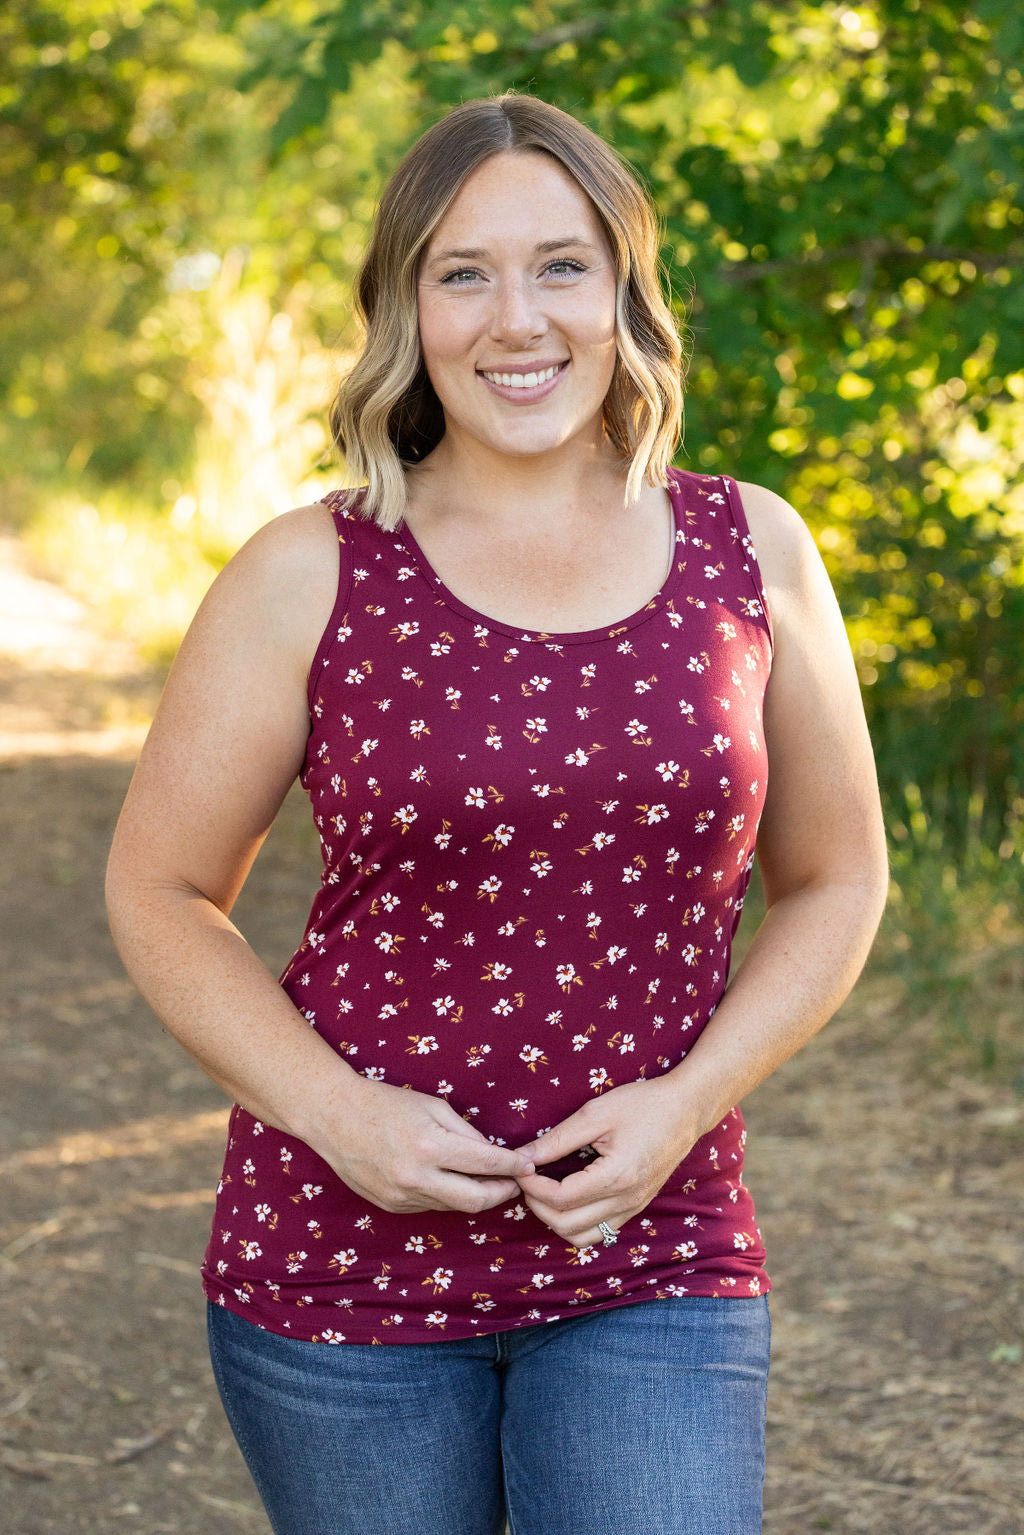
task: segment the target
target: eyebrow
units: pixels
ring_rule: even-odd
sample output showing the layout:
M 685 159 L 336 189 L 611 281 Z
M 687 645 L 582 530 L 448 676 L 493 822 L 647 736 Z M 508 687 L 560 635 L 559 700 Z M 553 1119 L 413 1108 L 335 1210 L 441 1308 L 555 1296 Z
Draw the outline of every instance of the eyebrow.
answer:
M 542 242 L 535 247 L 537 254 L 546 254 L 569 248 L 583 249 L 591 251 L 595 249 L 592 242 L 578 236 L 563 236 Z M 482 248 L 454 248 L 438 252 L 429 258 L 430 263 L 451 260 L 478 260 L 486 258 L 488 252 Z

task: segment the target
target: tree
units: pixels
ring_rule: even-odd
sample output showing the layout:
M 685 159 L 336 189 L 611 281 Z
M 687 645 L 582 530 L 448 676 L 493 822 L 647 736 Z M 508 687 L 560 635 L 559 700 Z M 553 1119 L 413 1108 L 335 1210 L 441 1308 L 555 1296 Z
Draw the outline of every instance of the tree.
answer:
M 1010 636 L 1024 624 L 1024 412 L 1019 340 L 1024 311 L 1024 216 L 1020 195 L 1024 157 L 1024 14 L 1012 0 L 980 0 L 966 7 L 935 0 L 880 0 L 852 6 L 706 0 L 687 5 L 648 0 L 626 7 L 594 0 L 550 0 L 509 11 L 502 0 L 456 4 L 344 1 L 308 15 L 283 1 L 258 8 L 271 44 L 251 74 L 291 81 L 291 97 L 272 134 L 278 155 L 316 129 L 355 62 L 374 58 L 388 39 L 405 49 L 424 103 L 419 127 L 458 100 L 511 87 L 536 91 L 606 134 L 644 173 L 665 216 L 665 261 L 693 334 L 684 462 L 768 482 L 789 495 L 815 527 L 850 623 L 890 804 L 922 783 L 934 813 L 962 832 L 971 796 L 993 832 L 1021 813 L 1024 666 Z M 222 0 L 222 10 L 252 42 L 254 15 Z

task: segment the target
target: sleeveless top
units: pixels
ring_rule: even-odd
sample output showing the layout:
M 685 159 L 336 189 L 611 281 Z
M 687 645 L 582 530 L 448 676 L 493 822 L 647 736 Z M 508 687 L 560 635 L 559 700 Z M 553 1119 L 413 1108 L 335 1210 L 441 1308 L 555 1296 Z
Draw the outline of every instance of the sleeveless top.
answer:
M 337 602 L 309 673 L 311 731 L 302 775 L 322 845 L 323 875 L 305 933 L 280 982 L 312 1027 L 366 1077 L 440 1096 L 492 1141 L 517 1147 L 565 1118 L 592 1096 L 674 1069 L 692 1046 L 723 995 L 766 789 L 762 705 L 771 659 L 771 632 L 755 556 L 734 481 L 672 470 L 675 553 L 666 584 L 643 608 L 610 627 L 579 633 L 527 632 L 476 613 L 444 588 L 406 528 L 387 533 L 330 494 L 342 559 Z M 644 1211 L 623 1226 L 617 1245 L 575 1249 L 516 1199 L 473 1217 L 458 1211 L 389 1214 L 349 1189 L 307 1145 L 235 1106 L 203 1274 L 206 1296 L 274 1332 L 319 1342 L 418 1342 L 488 1333 L 656 1297 L 759 1295 L 769 1289 L 753 1204 L 741 1177 L 745 1130 L 737 1108 L 701 1138 Z

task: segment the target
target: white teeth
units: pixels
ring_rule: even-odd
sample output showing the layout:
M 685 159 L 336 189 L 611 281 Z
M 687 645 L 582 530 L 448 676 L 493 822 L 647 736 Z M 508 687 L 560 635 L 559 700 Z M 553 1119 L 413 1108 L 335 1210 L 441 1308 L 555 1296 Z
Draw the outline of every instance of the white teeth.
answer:
M 553 378 L 560 370 L 561 365 L 554 365 L 541 372 L 531 372 L 526 374 L 485 372 L 484 376 L 491 382 L 507 387 L 524 389 L 534 387 Z

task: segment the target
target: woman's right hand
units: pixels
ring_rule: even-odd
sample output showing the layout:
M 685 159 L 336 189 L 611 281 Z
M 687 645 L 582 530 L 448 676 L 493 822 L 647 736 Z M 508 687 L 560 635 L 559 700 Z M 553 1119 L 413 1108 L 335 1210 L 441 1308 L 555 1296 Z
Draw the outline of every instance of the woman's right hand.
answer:
M 464 1119 L 442 1098 L 357 1076 L 347 1083 L 343 1133 L 338 1133 L 338 1114 L 333 1112 L 330 1129 L 321 1121 L 321 1134 L 310 1137 L 310 1143 L 350 1188 L 387 1212 L 405 1213 L 445 1209 L 477 1214 L 521 1195 L 518 1177 L 535 1171 L 533 1160 L 516 1151 L 493 1143 Z

